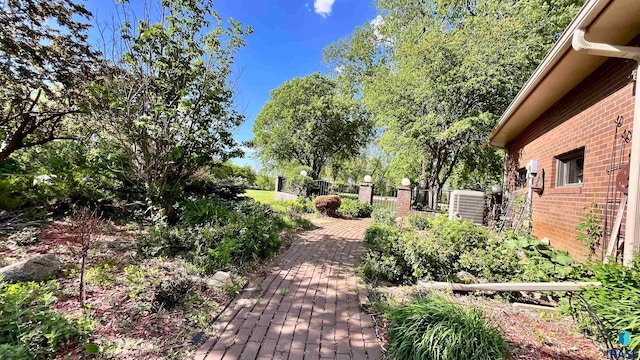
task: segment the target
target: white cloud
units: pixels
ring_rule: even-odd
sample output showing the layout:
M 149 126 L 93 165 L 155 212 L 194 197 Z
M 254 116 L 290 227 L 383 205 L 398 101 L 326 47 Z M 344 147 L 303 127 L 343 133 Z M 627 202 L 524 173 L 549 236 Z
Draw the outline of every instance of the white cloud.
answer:
M 373 28 L 376 39 L 380 42 L 384 41 L 384 38 L 379 29 L 384 23 L 385 22 L 384 18 L 380 15 L 377 15 L 374 19 L 370 21 L 370 24 Z
M 332 7 L 335 1 L 336 0 L 314 0 L 314 12 L 325 18 L 330 15 L 332 11 Z
M 253 148 L 246 146 L 241 146 L 240 149 L 244 152 L 248 154 L 250 153 L 254 153 L 256 150 Z
M 336 67 L 335 66 L 334 70 L 337 74 L 341 74 L 344 70 L 344 66 L 341 65 Z

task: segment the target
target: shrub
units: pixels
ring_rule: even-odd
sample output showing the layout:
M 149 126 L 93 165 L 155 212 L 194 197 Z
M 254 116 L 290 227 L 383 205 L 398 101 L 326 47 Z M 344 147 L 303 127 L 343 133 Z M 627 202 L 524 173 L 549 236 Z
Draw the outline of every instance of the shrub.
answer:
M 164 308 L 169 310 L 174 308 L 183 303 L 189 292 L 193 291 L 195 285 L 193 281 L 186 276 L 178 276 L 176 277 L 164 278 L 155 286 L 154 305 L 156 309 Z
M 445 215 L 434 218 L 423 217 L 412 220 L 413 225 L 402 230 L 398 226 L 373 223 L 365 234 L 365 239 L 372 253 L 363 258 L 363 269 L 370 280 L 384 280 L 402 284 L 410 284 L 422 279 L 441 281 L 457 281 L 457 274 L 461 271 L 465 271 L 477 277 L 490 281 L 533 281 L 568 280 L 575 279 L 579 274 L 579 269 L 573 260 L 566 252 L 554 250 L 534 239 L 530 235 L 518 234 L 507 234 L 500 236 L 493 234 L 486 229 L 465 221 L 449 220 Z M 416 231 L 416 228 L 424 228 L 424 231 Z
M 346 198 L 342 200 L 340 207 L 337 211 L 342 215 L 346 215 L 355 218 L 365 218 L 370 216 L 373 210 L 371 205 L 361 201 Z
M 269 206 L 253 201 L 246 201 L 239 204 L 236 209 L 237 221 L 233 224 L 231 232 L 226 234 L 226 239 L 235 242 L 237 247 L 232 254 L 233 261 L 245 262 L 246 261 L 257 261 L 266 258 L 271 255 L 279 248 L 280 244 L 279 232 L 285 226 L 281 218 Z
M 199 237 L 211 237 L 209 234 L 215 230 L 208 225 L 193 227 L 187 227 L 178 225 L 174 226 L 170 226 L 165 223 L 158 223 L 148 228 L 148 235 L 142 236 L 136 239 L 136 245 L 137 255 L 144 258 L 148 257 L 165 256 L 174 256 L 186 253 L 194 249 Z
M 502 237 L 503 246 L 509 251 L 520 252 L 523 258 L 519 263 L 522 273 L 520 280 L 525 281 L 565 281 L 577 279 L 580 275 L 580 270 L 575 260 L 566 251 L 556 250 L 545 244 L 537 240 L 531 235 L 524 233 L 515 234 L 513 233 L 505 233 Z
M 218 179 L 213 178 L 201 179 L 194 179 L 183 189 L 186 196 L 218 198 L 229 200 L 235 200 L 249 188 L 246 179 L 238 177 L 234 178 Z
M 386 252 L 392 251 L 393 246 L 394 246 L 400 242 L 401 232 L 399 228 L 393 225 L 378 223 L 373 223 L 365 232 L 364 239 L 367 244 L 374 250 Z
M 606 264 L 598 263 L 588 264 L 586 268 L 589 276 L 584 280 L 593 281 L 600 281 L 603 286 L 584 289 L 581 293 L 583 298 L 590 308 L 583 307 L 581 302 L 574 301 L 569 311 L 578 318 L 581 328 L 589 333 L 597 336 L 603 342 L 609 341 L 614 344 L 617 342 L 617 333 L 627 330 L 631 335 L 630 343 L 626 348 L 630 350 L 640 350 L 640 309 L 638 305 L 640 301 L 640 257 L 636 257 L 633 267 L 629 268 L 615 262 Z M 592 313 L 594 310 L 597 316 L 607 327 L 606 332 L 602 334 L 593 319 Z
M 318 212 L 324 215 L 331 216 L 337 216 L 337 211 L 341 204 L 341 198 L 336 195 L 327 195 L 325 196 L 320 196 L 316 197 L 313 201 L 314 206 Z
M 189 201 L 184 205 L 183 218 L 176 226 L 170 226 L 163 222 L 158 223 L 148 229 L 148 235 L 138 238 L 136 242 L 138 255 L 144 257 L 183 255 L 192 259 L 208 273 L 231 264 L 240 264 L 258 261 L 272 255 L 280 246 L 279 232 L 287 226 L 283 218 L 269 206 L 250 200 L 233 203 L 222 203 L 207 198 L 195 201 Z M 202 214 L 197 210 L 202 208 Z
M 58 284 L 54 281 L 46 283 L 24 283 L 8 284 L 0 281 L 0 343 L 0 359 L 44 359 L 53 357 L 63 344 L 81 334 L 77 325 L 73 323 L 62 315 L 52 309 L 51 304 L 55 299 L 54 295 L 58 290 Z
M 497 326 L 489 322 L 477 308 L 465 308 L 441 296 L 435 295 L 427 297 L 418 297 L 406 305 L 396 309 L 388 310 L 388 316 L 391 323 L 388 333 L 390 339 L 389 352 L 391 358 L 398 359 L 451 360 L 456 359 L 483 359 L 490 360 L 506 358 L 509 354 L 509 347 Z
M 314 205 L 312 201 L 309 199 L 305 197 L 298 197 L 297 199 L 293 201 L 288 205 L 288 209 L 292 209 L 294 212 L 299 213 L 314 213 L 315 211 Z
M 189 226 L 199 225 L 212 222 L 211 223 L 219 225 L 223 225 L 232 221 L 233 221 L 234 215 L 231 210 L 234 204 L 229 202 L 216 199 L 206 198 L 200 198 L 196 199 L 190 199 L 182 203 L 180 207 L 180 219 Z
M 409 223 L 414 229 L 419 230 L 424 230 L 428 228 L 429 226 L 429 222 L 427 217 L 423 215 L 412 215 L 407 218 L 407 219 Z
M 412 282 L 410 267 L 406 262 L 404 258 L 404 243 L 400 240 L 402 235 L 399 229 L 395 226 L 386 224 L 374 223 L 365 232 L 365 241 L 371 249 L 361 260 L 361 265 L 364 276 L 371 281 L 387 281 L 402 284 Z
M 377 208 L 373 210 L 371 215 L 373 223 L 379 223 L 392 225 L 395 224 L 395 220 L 396 216 L 395 212 L 389 209 L 385 208 Z

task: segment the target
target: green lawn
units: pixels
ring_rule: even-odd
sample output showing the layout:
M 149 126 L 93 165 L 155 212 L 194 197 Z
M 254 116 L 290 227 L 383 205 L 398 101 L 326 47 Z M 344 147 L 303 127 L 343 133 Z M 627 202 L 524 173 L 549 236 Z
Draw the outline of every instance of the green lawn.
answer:
M 275 201 L 274 196 L 275 196 L 274 191 L 260 190 L 249 189 L 245 192 L 244 196 L 250 197 L 257 201 L 262 203 L 269 204 L 273 203 Z

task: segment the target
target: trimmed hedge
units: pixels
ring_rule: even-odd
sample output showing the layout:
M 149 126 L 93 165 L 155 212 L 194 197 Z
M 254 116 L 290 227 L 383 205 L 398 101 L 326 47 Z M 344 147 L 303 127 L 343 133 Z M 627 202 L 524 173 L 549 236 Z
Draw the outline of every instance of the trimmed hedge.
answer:
M 313 200 L 313 204 L 317 211 L 322 214 L 333 217 L 337 216 L 337 211 L 341 205 L 341 198 L 336 195 L 328 195 L 324 196 L 318 196 Z

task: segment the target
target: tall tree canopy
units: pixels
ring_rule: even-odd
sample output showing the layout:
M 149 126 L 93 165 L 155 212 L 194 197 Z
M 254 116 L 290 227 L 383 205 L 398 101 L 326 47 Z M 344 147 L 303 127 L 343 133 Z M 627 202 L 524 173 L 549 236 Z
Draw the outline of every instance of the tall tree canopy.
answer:
M 316 72 L 303 78 L 298 78 L 288 81 L 271 93 L 271 99 L 263 108 L 256 119 L 253 129 L 255 136 L 252 143 L 256 148 L 259 157 L 265 162 L 273 161 L 277 164 L 283 164 L 293 160 L 312 169 L 314 175 L 318 176 L 329 160 L 339 161 L 358 154 L 372 137 L 372 125 L 367 114 L 359 101 L 340 92 L 336 82 Z
M 426 186 L 439 192 L 453 174 L 459 183 L 479 181 L 499 181 L 501 170 L 500 153 L 483 145 L 487 136 L 501 114 L 576 12 L 583 0 L 421 0 L 377 0 L 379 15 L 375 20 L 356 29 L 354 33 L 325 49 L 325 60 L 337 70 L 338 80 L 344 88 L 360 94 L 383 132 L 380 142 L 382 149 L 393 155 L 389 170 L 404 169 L 407 177 L 425 180 Z
M 80 20 L 90 20 L 91 14 L 81 5 L 69 0 L 45 0 L 39 1 L 17 0 L 9 0 L 0 2 L 0 88 L 0 163 L 17 150 L 43 144 L 56 139 L 70 138 L 69 121 L 72 116 L 84 112 L 85 87 L 93 78 L 98 57 L 98 53 L 92 50 L 87 40 L 87 30 L 89 25 Z
M 113 69 L 105 78 L 104 84 L 93 89 L 95 100 L 93 109 L 103 138 L 118 145 L 126 154 L 123 172 L 135 178 L 130 182 L 143 184 L 151 201 L 169 211 L 185 183 L 198 168 L 216 166 L 242 153 L 231 135 L 233 131 L 245 118 L 235 110 L 233 100 L 234 93 L 229 81 L 235 52 L 245 44 L 244 38 L 251 30 L 232 20 L 226 24 L 215 11 L 211 0 L 194 1 L 172 0 L 159 2 L 159 16 L 134 24 L 126 21 L 122 29 L 124 50 L 122 58 L 112 59 Z

